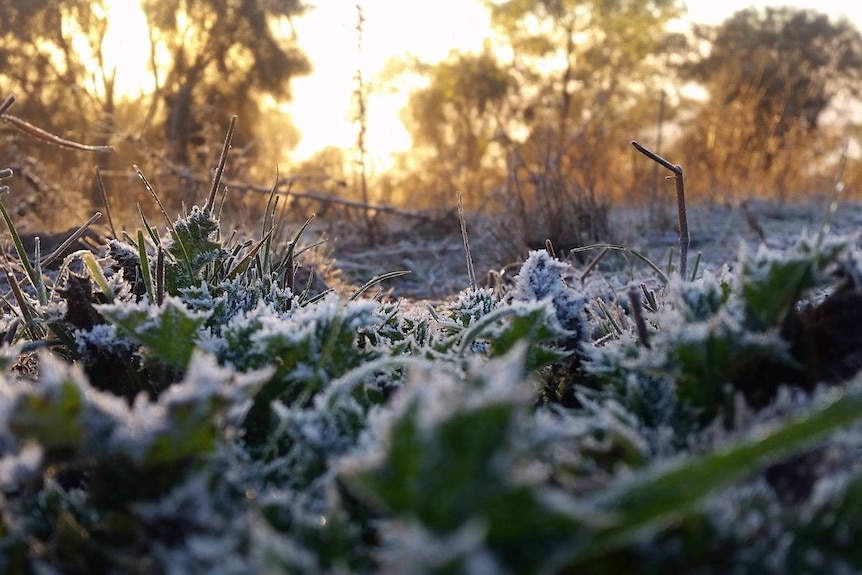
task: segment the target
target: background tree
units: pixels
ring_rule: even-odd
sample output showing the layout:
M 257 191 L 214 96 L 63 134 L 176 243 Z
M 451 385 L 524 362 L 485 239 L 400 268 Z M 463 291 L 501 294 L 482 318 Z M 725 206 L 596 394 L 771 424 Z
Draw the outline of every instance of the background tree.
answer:
M 11 113 L 71 139 L 107 144 L 106 134 L 111 132 L 119 106 L 115 84 L 116 70 L 107 66 L 104 42 L 108 26 L 106 4 L 100 0 L 0 0 L 0 83 L 4 91 L 3 97 L 13 93 L 19 98 Z M 87 219 L 86 202 L 75 201 L 75 189 L 79 194 L 91 187 L 93 160 L 86 162 L 86 175 L 79 170 L 82 160 L 80 153 L 56 148 L 26 137 L 7 126 L 0 125 L 4 144 L 0 150 L 0 164 L 14 166 L 20 184 L 13 187 L 18 192 L 7 200 L 23 226 L 35 218 L 36 224 L 49 229 L 69 225 L 66 218 Z
M 506 182 L 500 199 L 506 209 L 516 205 L 521 233 L 529 244 L 551 237 L 565 248 L 606 233 L 606 205 L 613 195 L 631 191 L 630 162 L 621 167 L 620 155 L 636 132 L 655 121 L 655 113 L 644 114 L 647 104 L 656 107 L 663 84 L 659 68 L 673 47 L 665 24 L 683 11 L 679 0 L 599 0 L 487 1 L 495 31 L 493 42 L 479 55 L 453 55 L 445 63 L 416 69 L 429 79 L 429 86 L 413 94 L 404 116 L 415 145 L 410 154 L 426 153 L 428 161 L 415 164 L 438 190 L 465 186 L 467 192 L 489 195 L 494 178 L 488 175 L 496 168 L 496 182 Z M 501 151 L 494 156 L 492 142 L 499 142 Z
M 501 148 L 493 149 L 495 141 L 499 144 L 504 126 L 512 121 L 511 96 L 514 89 L 513 79 L 487 46 L 483 52 L 476 54 L 452 52 L 448 59 L 433 65 L 415 62 L 413 71 L 428 80 L 427 86 L 412 93 L 400 117 L 411 135 L 413 144 L 409 157 L 401 157 L 401 165 L 413 175 L 401 184 L 410 189 L 412 201 L 432 206 L 442 193 L 452 199 L 458 189 L 464 193 L 468 203 L 475 207 L 488 190 L 503 179 L 503 156 Z
M 201 197 L 198 183 L 208 180 L 208 171 L 217 156 L 230 114 L 242 117 L 234 141 L 233 176 L 245 175 L 263 146 L 258 146 L 263 126 L 272 127 L 272 114 L 278 103 L 290 99 L 290 79 L 310 71 L 310 63 L 299 48 L 289 20 L 306 9 L 300 0 L 273 2 L 265 0 L 143 0 L 151 44 L 150 70 L 156 88 L 151 93 L 136 96 L 116 91 L 116 71 L 105 53 L 108 27 L 108 3 L 104 0 L 0 0 L 0 76 L 4 89 L 19 96 L 14 113 L 68 138 L 117 146 L 117 154 L 87 159 L 9 134 L 0 159 L 16 167 L 38 193 L 38 200 L 20 202 L 26 208 L 42 212 L 38 219 L 41 228 L 71 225 L 47 219 L 51 213 L 79 221 L 99 197 L 93 181 L 93 163 L 99 164 L 108 176 L 119 176 L 108 181 L 115 210 L 134 214 L 136 195 L 147 193 L 128 173 L 133 162 L 141 165 L 172 209 Z M 281 141 L 294 145 L 298 140 L 295 130 L 281 118 Z M 75 201 L 73 192 L 78 191 L 85 201 Z M 266 178 L 272 175 L 272 166 L 267 166 Z
M 278 102 L 290 100 L 290 79 L 311 72 L 311 65 L 299 47 L 290 20 L 307 9 L 301 0 L 274 2 L 263 0 L 142 0 L 153 46 L 151 68 L 156 88 L 152 95 L 143 130 L 148 140 L 156 143 L 165 142 L 171 163 L 203 169 L 212 163 L 213 155 L 220 145 L 227 118 L 232 114 L 238 114 L 240 119 L 234 141 L 237 152 L 234 159 L 244 159 L 249 167 L 260 150 L 258 136 L 262 117 Z M 199 191 L 186 179 L 180 178 L 177 183 L 195 197 Z
M 702 85 L 709 94 L 686 127 L 677 152 L 690 169 L 690 186 L 730 193 L 768 193 L 775 190 L 783 197 L 792 190 L 805 191 L 816 183 L 816 168 L 824 164 L 823 158 L 831 151 L 839 150 L 841 120 L 825 126 L 823 120 L 828 109 L 843 99 L 859 96 L 862 78 L 862 34 L 847 20 L 834 21 L 819 12 L 785 7 L 741 10 L 717 27 L 698 26 L 694 28 L 694 58 L 683 69 L 684 77 Z M 704 55 L 699 48 L 705 43 L 710 47 Z M 827 173 L 830 178 L 835 174 L 831 166 Z

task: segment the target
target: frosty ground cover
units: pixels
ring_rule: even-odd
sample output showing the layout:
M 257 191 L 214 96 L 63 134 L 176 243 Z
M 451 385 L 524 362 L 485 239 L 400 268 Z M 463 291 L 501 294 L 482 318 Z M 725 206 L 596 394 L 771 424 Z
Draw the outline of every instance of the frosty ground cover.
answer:
M 692 278 L 673 273 L 675 235 L 627 212 L 616 215 L 621 235 L 594 269 L 590 258 L 532 250 L 516 262 L 496 262 L 487 287 L 468 284 L 463 248 L 450 265 L 437 249 L 439 268 L 406 265 L 390 244 L 391 262 L 355 251 L 333 254 L 352 276 L 324 292 L 301 280 L 300 226 L 279 243 L 266 223 L 255 241 L 232 238 L 207 206 L 109 244 L 104 257 L 75 253 L 56 274 L 43 273 L 38 258 L 7 262 L 0 391 L 0 571 L 11 573 L 846 573 L 862 571 L 862 555 L 854 543 L 862 534 L 862 380 L 862 291 L 855 208 L 847 203 L 824 229 L 825 207 L 753 205 L 693 207 L 691 270 L 698 250 L 704 253 Z M 477 225 L 471 244 L 477 262 L 489 246 Z M 373 276 L 410 266 L 413 278 Z M 423 249 L 417 237 L 412 262 Z

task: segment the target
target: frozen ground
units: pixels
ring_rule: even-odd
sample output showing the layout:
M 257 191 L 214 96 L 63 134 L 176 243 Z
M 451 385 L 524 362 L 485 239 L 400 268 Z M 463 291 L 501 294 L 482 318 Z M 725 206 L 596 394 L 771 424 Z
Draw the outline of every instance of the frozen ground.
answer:
M 456 221 L 446 223 L 439 229 L 422 228 L 413 232 L 408 225 L 403 233 L 393 235 L 378 246 L 369 247 L 345 240 L 335 242 L 332 254 L 347 280 L 359 284 L 378 274 L 400 269 L 411 270 L 411 275 L 387 282 L 395 296 L 434 299 L 443 298 L 469 286 L 461 235 Z M 792 247 L 805 229 L 814 235 L 819 231 L 830 206 L 827 199 L 814 199 L 804 204 L 754 200 L 736 205 L 705 203 L 688 207 L 688 216 L 691 239 L 689 266 L 693 266 L 698 253 L 702 254 L 699 270 L 714 270 L 727 262 L 734 263 L 742 242 L 754 249 L 762 242 L 771 249 L 782 250 Z M 678 257 L 678 237 L 675 211 L 671 211 L 667 225 L 651 222 L 645 210 L 621 207 L 612 213 L 612 235 L 607 242 L 641 251 L 664 270 L 671 258 L 675 265 Z M 487 220 L 471 221 L 468 217 L 468 233 L 479 284 L 486 282 L 488 270 L 498 270 L 527 256 L 526 248 L 519 248 L 507 239 L 506 233 Z M 845 201 L 840 203 L 830 223 L 830 234 L 847 234 L 862 230 L 862 203 Z M 618 253 L 608 253 L 599 266 L 605 272 L 619 271 L 626 277 L 644 266 L 632 257 L 626 258 Z M 569 257 L 576 275 L 592 256 L 587 254 L 579 261 Z
M 426 220 L 388 220 L 375 245 L 369 245 L 366 238 L 356 232 L 358 220 L 336 219 L 342 226 L 327 224 L 326 244 L 298 258 L 300 263 L 327 273 L 338 270 L 338 278 L 358 287 L 377 275 L 398 270 L 409 270 L 411 274 L 380 284 L 396 297 L 437 301 L 445 299 L 469 286 L 464 247 L 457 216 L 453 211 Z M 688 216 L 691 239 L 689 267 L 694 265 L 698 252 L 702 254 L 699 269 L 715 270 L 725 263 L 733 263 L 743 242 L 754 250 L 762 242 L 771 249 L 784 250 L 792 246 L 804 231 L 817 234 L 830 207 L 827 199 L 814 199 L 804 204 L 756 200 L 734 205 L 703 203 L 688 207 Z M 664 223 L 650 217 L 643 208 L 618 208 L 612 211 L 610 236 L 600 241 L 640 251 L 665 271 L 670 260 L 676 265 L 678 258 L 678 238 L 675 209 L 669 208 Z M 489 216 L 467 215 L 468 236 L 479 286 L 493 286 L 491 270 L 515 273 L 529 251 L 516 240 L 516 235 Z M 639 281 L 656 276 L 635 258 L 613 251 L 607 254 L 587 280 L 590 291 L 620 288 L 634 277 Z M 830 233 L 849 234 L 862 230 L 862 202 L 843 201 L 830 221 Z M 600 252 L 596 250 L 566 258 L 573 265 L 572 276 L 577 280 L 590 260 Z M 43 239 L 43 254 L 54 248 Z M 312 241 L 321 230 L 309 231 L 307 238 Z M 69 235 L 57 234 L 58 243 Z M 0 278 L 0 287 L 5 288 L 5 278 Z M 27 244 L 27 253 L 34 253 L 31 245 Z M 15 252 L 10 241 L 7 251 Z M 291 235 L 295 226 L 287 226 Z M 317 291 L 325 286 L 315 284 Z

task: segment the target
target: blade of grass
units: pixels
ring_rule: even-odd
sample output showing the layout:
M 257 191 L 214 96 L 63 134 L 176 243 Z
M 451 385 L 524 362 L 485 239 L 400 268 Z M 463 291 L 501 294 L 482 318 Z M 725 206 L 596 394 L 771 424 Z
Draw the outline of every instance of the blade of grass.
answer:
M 28 258 L 22 241 L 18 232 L 12 221 L 6 208 L 2 201 L 0 201 L 0 211 L 12 238 L 21 263 L 34 289 L 37 284 L 37 280 L 35 270 Z
M 234 131 L 237 119 L 237 115 L 233 115 L 230 121 L 221 153 L 214 176 L 209 196 L 203 208 L 204 214 L 211 215 L 214 207 L 216 196 L 223 174 L 231 144 Z
M 155 290 L 150 272 L 148 256 L 144 239 L 143 231 L 139 229 L 137 231 L 139 259 L 142 273 L 142 277 L 148 297 L 150 302 L 155 302 Z
M 181 253 L 182 251 L 185 266 L 190 277 L 194 277 L 194 273 L 189 255 L 183 242 L 161 201 L 145 176 L 136 164 L 134 168 L 139 177 L 143 182 L 146 188 L 155 199 L 170 231 L 172 237 L 179 246 Z
M 305 288 L 299 297 L 299 301 L 304 301 L 310 292 L 313 285 L 314 273 L 313 268 L 309 273 Z
M 459 221 L 465 253 L 468 277 L 470 284 L 470 288 L 474 291 L 478 290 L 478 286 L 471 251 L 468 238 L 462 193 L 458 190 L 457 197 L 457 204 Z
M 10 322 L 10 323 L 5 334 L 4 335 L 2 340 L 2 344 L 4 347 L 12 345 L 14 342 L 15 336 L 20 325 L 20 321 L 17 317 Z
M 844 175 L 849 144 L 849 138 L 844 143 L 836 172 L 836 177 L 834 183 L 829 205 L 826 213 L 824 216 L 817 238 L 816 245 L 821 246 L 829 232 L 834 215 L 837 211 L 840 197 L 845 188 L 844 183 Z
M 103 272 L 101 268 L 96 261 L 92 252 L 82 250 L 81 256 L 93 279 L 105 295 L 109 302 L 113 302 L 114 297 L 114 293 L 108 284 Z
M 38 335 L 35 330 L 32 319 L 32 312 L 30 304 L 27 301 L 14 274 L 4 265 L 3 270 L 6 276 L 9 286 L 18 304 L 19 312 L 24 322 L 25 328 L 30 334 L 31 340 L 39 339 Z
M 227 279 L 231 280 L 235 278 L 246 270 L 259 251 L 271 237 L 272 229 L 266 237 L 259 241 L 243 259 L 227 273 Z
M 161 245 L 157 245 L 157 264 L 156 268 L 157 272 L 156 279 L 156 302 L 159 307 L 163 304 L 165 292 L 165 264 L 164 251 Z
M 295 254 L 296 245 L 297 246 L 299 241 L 311 222 L 315 218 L 315 214 L 312 214 L 302 225 L 288 244 L 288 252 L 282 260 L 282 261 L 276 269 L 277 273 L 283 270 L 289 258 L 294 258 L 312 247 L 307 247 Z
M 775 429 L 754 436 L 712 454 L 692 457 L 675 464 L 642 473 L 602 491 L 591 503 L 598 509 L 616 518 L 615 525 L 601 531 L 575 552 L 571 567 L 591 561 L 627 544 L 643 530 L 659 528 L 686 514 L 700 501 L 720 489 L 731 485 L 769 462 L 803 448 L 838 430 L 845 429 L 862 417 L 862 392 L 858 376 L 854 383 L 833 401 Z
M 95 169 L 96 173 L 96 177 L 100 193 L 107 217 L 113 240 L 118 238 L 115 226 L 113 220 L 105 184 L 101 174 L 100 168 L 97 165 Z
M 159 238 L 155 231 L 155 227 L 151 226 L 150 225 L 139 203 L 137 207 L 143 224 L 145 229 L 153 242 L 154 245 L 157 246 L 161 243 Z
M 311 305 L 321 300 L 329 294 L 333 292 L 334 290 L 330 288 L 318 294 L 306 301 L 303 301 L 301 305 L 302 307 L 306 306 Z
M 693 267 L 691 272 L 690 281 L 695 281 L 699 267 L 702 257 L 702 251 L 698 251 L 695 260 Z
M 398 270 L 381 274 L 370 279 L 352 295 L 348 299 L 349 301 L 353 301 L 357 299 L 369 289 L 374 286 L 384 281 L 385 281 L 413 273 L 409 270 Z
M 657 273 L 663 283 L 668 283 L 668 276 L 653 262 L 647 257 L 639 251 L 624 246 L 609 244 L 592 244 L 590 245 L 572 249 L 569 253 L 578 253 L 596 249 L 607 249 L 631 254 L 641 260 Z
M 43 306 L 47 305 L 47 295 L 40 261 L 41 257 L 41 240 L 39 236 L 34 237 L 34 251 L 35 271 L 37 282 L 35 289 L 38 301 Z
M 62 242 L 60 246 L 42 260 L 41 261 L 41 266 L 45 267 L 57 260 L 63 253 L 68 248 L 85 233 L 90 226 L 101 218 L 102 214 L 97 212 L 92 216 L 81 226 L 70 235 L 67 239 Z

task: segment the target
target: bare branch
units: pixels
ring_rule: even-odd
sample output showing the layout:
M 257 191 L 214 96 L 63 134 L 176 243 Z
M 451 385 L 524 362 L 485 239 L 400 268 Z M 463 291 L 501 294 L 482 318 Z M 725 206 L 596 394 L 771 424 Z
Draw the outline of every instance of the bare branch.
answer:
M 114 152 L 114 146 L 91 146 L 64 139 L 38 127 L 20 118 L 6 114 L 1 114 L 0 118 L 16 127 L 19 130 L 35 138 L 61 147 L 90 152 Z

